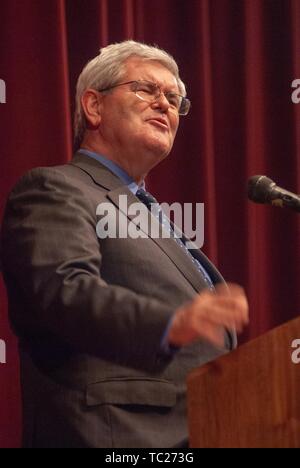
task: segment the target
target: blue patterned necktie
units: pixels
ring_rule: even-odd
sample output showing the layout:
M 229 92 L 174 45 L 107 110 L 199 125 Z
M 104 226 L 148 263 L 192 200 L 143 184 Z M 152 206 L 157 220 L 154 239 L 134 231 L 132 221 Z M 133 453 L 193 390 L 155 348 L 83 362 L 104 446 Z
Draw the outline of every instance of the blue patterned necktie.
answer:
M 194 264 L 201 275 L 204 279 L 208 287 L 211 291 L 215 291 L 213 283 L 210 277 L 205 269 L 201 264 L 198 259 L 195 258 L 187 248 L 185 244 L 184 240 L 175 235 L 175 233 L 167 217 L 162 210 L 157 200 L 148 192 L 143 189 L 138 189 L 136 193 L 137 198 L 143 203 L 144 203 L 151 212 L 158 220 L 166 231 L 170 233 L 170 237 L 174 239 L 177 243 L 185 252 L 189 257 Z

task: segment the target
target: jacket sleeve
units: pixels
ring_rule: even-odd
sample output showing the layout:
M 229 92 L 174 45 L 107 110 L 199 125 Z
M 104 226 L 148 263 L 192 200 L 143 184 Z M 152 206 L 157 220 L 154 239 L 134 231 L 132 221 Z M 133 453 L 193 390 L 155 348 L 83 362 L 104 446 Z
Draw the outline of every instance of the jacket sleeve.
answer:
M 143 296 L 123 287 L 107 284 L 101 277 L 101 246 L 96 234 L 96 215 L 90 201 L 79 188 L 60 172 L 54 169 L 44 168 L 37 168 L 25 175 L 19 182 L 9 197 L 2 227 L 2 257 L 5 275 L 10 284 L 15 284 L 25 305 L 23 314 L 15 314 L 11 319 L 22 336 L 49 333 L 56 336 L 74 350 L 118 361 L 125 361 L 130 364 L 141 365 L 154 363 L 160 353 L 162 336 L 174 311 L 172 307 L 153 299 Z

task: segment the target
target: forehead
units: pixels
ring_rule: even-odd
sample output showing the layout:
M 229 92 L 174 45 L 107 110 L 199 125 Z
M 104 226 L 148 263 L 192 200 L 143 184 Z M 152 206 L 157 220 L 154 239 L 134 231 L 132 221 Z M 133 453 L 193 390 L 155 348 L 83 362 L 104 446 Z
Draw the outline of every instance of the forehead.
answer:
M 130 57 L 125 63 L 125 74 L 124 78 L 131 80 L 145 80 L 152 81 L 165 88 L 171 89 L 177 92 L 179 91 L 176 79 L 172 72 L 161 63 L 157 61 L 153 60 L 149 60 L 137 57 Z

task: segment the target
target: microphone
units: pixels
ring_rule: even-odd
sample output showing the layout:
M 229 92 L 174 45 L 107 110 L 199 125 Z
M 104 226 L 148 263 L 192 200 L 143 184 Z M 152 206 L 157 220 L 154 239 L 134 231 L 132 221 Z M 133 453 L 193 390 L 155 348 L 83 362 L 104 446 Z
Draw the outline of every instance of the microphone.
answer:
M 266 176 L 262 175 L 256 175 L 251 177 L 248 181 L 248 198 L 252 201 L 256 203 L 270 204 L 281 207 L 286 207 L 294 210 L 300 213 L 300 196 L 294 193 L 288 191 L 276 185 L 275 182 Z

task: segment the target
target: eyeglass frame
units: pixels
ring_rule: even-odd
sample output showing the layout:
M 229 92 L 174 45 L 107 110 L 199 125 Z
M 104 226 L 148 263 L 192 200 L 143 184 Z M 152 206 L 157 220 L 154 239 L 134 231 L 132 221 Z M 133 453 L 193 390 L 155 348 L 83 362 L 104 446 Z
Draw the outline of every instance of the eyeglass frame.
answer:
M 143 83 L 147 83 L 152 85 L 159 91 L 159 95 L 152 100 L 148 101 L 149 100 L 145 99 L 137 94 L 138 93 L 137 89 L 132 89 L 131 91 L 135 93 L 138 98 L 146 102 L 155 102 L 159 99 L 162 94 L 164 94 L 164 95 L 168 101 L 168 102 L 178 113 L 178 115 L 182 115 L 183 116 L 188 114 L 191 106 L 191 101 L 187 98 L 186 97 L 179 94 L 172 92 L 174 91 L 163 92 L 158 84 L 147 80 L 130 80 L 132 81 L 125 82 L 110 86 L 106 88 L 102 89 L 98 89 L 98 92 L 104 92 L 122 85 L 131 84 L 135 83 L 137 85 L 142 82 Z M 178 109 L 171 103 L 170 102 L 167 96 L 170 95 L 177 96 L 181 98 L 181 104 L 179 109 Z M 184 113 L 180 112 L 180 110 L 183 101 L 187 104 L 187 112 Z

